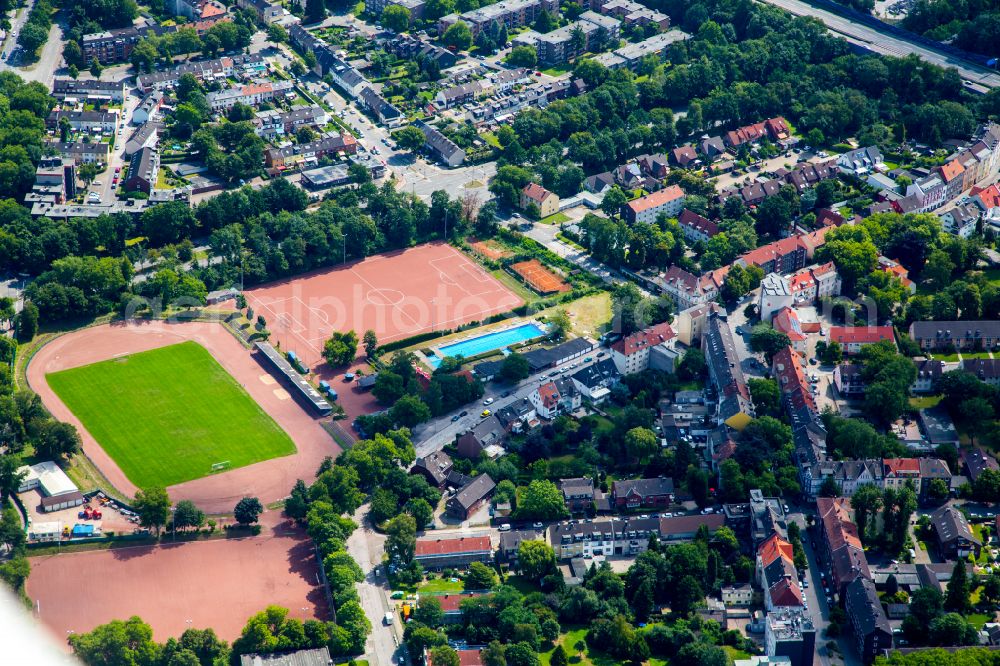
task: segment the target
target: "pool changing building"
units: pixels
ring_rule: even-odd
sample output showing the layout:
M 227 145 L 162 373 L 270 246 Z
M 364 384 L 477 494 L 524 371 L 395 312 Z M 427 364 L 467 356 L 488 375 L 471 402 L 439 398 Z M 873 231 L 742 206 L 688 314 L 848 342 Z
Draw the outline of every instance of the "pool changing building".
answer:
M 53 461 L 47 461 L 19 468 L 18 472 L 27 473 L 18 489 L 18 493 L 26 492 L 35 489 L 39 489 L 42 495 L 41 504 L 42 511 L 47 512 L 56 511 L 81 505 L 85 502 L 84 497 L 77 487 L 62 470 Z

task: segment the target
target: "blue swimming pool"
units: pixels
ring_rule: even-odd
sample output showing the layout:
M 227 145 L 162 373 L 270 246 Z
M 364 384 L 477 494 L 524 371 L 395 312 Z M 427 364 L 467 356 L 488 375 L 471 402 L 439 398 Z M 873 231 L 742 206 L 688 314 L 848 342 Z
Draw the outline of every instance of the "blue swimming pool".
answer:
M 521 342 L 546 335 L 545 331 L 534 323 L 528 323 L 512 328 L 487 334 L 441 347 L 438 351 L 441 357 L 454 356 L 471 357 Z

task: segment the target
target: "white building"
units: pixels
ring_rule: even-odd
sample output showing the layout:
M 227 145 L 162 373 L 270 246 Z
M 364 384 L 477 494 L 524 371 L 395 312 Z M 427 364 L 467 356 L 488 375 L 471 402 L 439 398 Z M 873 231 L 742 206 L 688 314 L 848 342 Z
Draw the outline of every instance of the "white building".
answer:
M 81 505 L 85 501 L 82 494 L 61 468 L 51 461 L 44 461 L 34 465 L 21 467 L 17 472 L 24 472 L 25 476 L 18 489 L 18 493 L 26 492 L 38 488 L 43 496 L 41 503 L 42 510 L 47 512 L 54 511 Z
M 625 217 L 631 223 L 642 222 L 649 223 L 654 222 L 661 213 L 670 218 L 676 218 L 684 207 L 686 196 L 682 189 L 676 185 L 671 185 L 661 190 L 634 200 L 628 203 L 624 210 Z
M 663 346 L 670 348 L 674 347 L 676 335 L 670 325 L 665 322 L 627 336 L 611 345 L 611 356 L 619 372 L 624 375 L 632 374 L 646 370 L 650 365 L 650 356 L 654 347 Z
M 790 282 L 788 277 L 776 273 L 772 273 L 765 276 L 761 283 L 758 310 L 761 322 L 770 322 L 776 312 L 786 307 L 790 307 L 794 304 L 795 298 L 792 292 Z

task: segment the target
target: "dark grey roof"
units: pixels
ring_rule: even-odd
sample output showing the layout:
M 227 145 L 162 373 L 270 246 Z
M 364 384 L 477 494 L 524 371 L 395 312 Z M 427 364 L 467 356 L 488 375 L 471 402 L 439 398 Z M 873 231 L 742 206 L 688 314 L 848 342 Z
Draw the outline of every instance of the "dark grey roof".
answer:
M 539 540 L 544 541 L 544 534 L 536 530 L 514 530 L 500 533 L 499 542 L 499 550 L 504 552 L 516 551 L 522 541 L 530 541 Z
M 413 124 L 424 133 L 426 142 L 428 146 L 439 154 L 447 161 L 453 156 L 464 151 L 458 146 L 435 128 L 422 121 L 418 121 Z
M 846 606 L 848 614 L 855 619 L 856 624 L 865 635 L 880 631 L 891 636 L 892 631 L 887 618 L 883 610 L 873 582 L 869 579 L 864 577 L 856 577 L 846 588 Z
M 495 483 L 489 475 L 485 474 L 481 474 L 474 479 L 460 490 L 449 502 L 458 504 L 464 509 L 468 509 L 492 493 L 496 487 Z
M 281 353 L 268 343 L 264 342 L 255 342 L 255 347 L 274 368 L 284 375 L 290 385 L 295 388 L 297 392 L 309 402 L 316 411 L 323 415 L 329 414 L 332 408 L 319 392 L 300 375 L 291 365 Z
M 439 487 L 447 480 L 448 474 L 452 467 L 453 463 L 449 455 L 442 451 L 437 451 L 423 457 L 417 458 L 414 463 L 414 470 L 424 470 L 434 478 Z
M 617 480 L 613 482 L 613 492 L 616 497 L 624 497 L 631 493 L 637 494 L 643 497 L 655 496 L 672 494 L 674 491 L 674 484 L 672 479 L 667 477 L 657 477 L 655 478 L 648 478 L 628 480 Z
M 933 340 L 939 338 L 943 338 L 947 340 L 964 338 L 973 339 L 980 337 L 989 337 L 996 338 L 1000 337 L 1000 320 L 981 320 L 977 321 L 918 321 L 911 324 L 912 337 L 916 340 Z
M 947 411 L 940 407 L 932 407 L 934 408 L 924 409 L 919 411 L 921 422 L 931 443 L 936 444 L 953 442 L 957 442 L 959 438 L 954 425 Z
M 366 87 L 360 91 L 359 96 L 364 104 L 370 109 L 382 118 L 386 120 L 398 118 L 402 116 L 402 112 L 397 108 L 382 97 L 380 94 L 370 87 Z
M 561 479 L 559 483 L 560 489 L 566 498 L 575 497 L 588 496 L 593 497 L 594 493 L 594 486 L 593 479 L 585 477 L 575 478 Z
M 531 402 L 522 398 L 496 411 L 495 415 L 498 420 L 505 429 L 510 427 L 514 423 L 524 418 L 535 409 Z
M 589 388 L 594 388 L 616 380 L 621 376 L 614 362 L 610 358 L 606 358 L 581 369 L 572 375 L 573 380 Z
M 931 521 L 940 543 L 948 543 L 960 539 L 981 545 L 981 541 L 974 534 L 965 515 L 952 506 L 946 504 L 931 515 Z
M 498 374 L 503 364 L 502 359 L 497 361 L 484 361 L 479 363 L 474 366 L 473 371 L 478 377 L 492 377 Z
M 719 394 L 719 416 L 724 421 L 741 412 L 753 415 L 753 407 L 744 375 L 740 366 L 740 361 L 728 322 L 716 313 L 712 313 L 709 318 L 708 328 L 703 336 L 702 350 Z
M 539 349 L 530 351 L 522 354 L 528 361 L 531 368 L 534 371 L 547 367 L 563 359 L 593 350 L 594 346 L 592 342 L 584 338 L 576 338 L 547 349 Z
M 327 647 L 277 654 L 248 654 L 240 656 L 240 666 L 328 666 L 331 662 L 329 651 Z
M 1000 359 L 969 359 L 963 361 L 962 369 L 975 375 L 982 381 L 992 380 L 1000 377 Z

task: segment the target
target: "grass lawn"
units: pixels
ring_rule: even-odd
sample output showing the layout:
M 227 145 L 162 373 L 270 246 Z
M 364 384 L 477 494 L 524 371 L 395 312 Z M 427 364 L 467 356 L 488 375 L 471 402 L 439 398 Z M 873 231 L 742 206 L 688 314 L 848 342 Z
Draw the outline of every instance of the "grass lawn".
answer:
M 521 575 L 509 575 L 504 582 L 505 585 L 508 585 L 516 589 L 521 593 L 525 595 L 540 591 L 539 586 L 535 583 Z
M 421 594 L 436 595 L 459 593 L 464 591 L 464 582 L 460 579 L 455 582 L 451 582 L 451 579 L 435 578 L 428 581 L 418 587 L 417 592 Z
M 594 294 L 557 306 L 567 311 L 571 324 L 572 332 L 578 336 L 584 336 L 595 339 L 608 330 L 612 319 L 612 313 L 611 298 L 608 292 Z M 555 308 L 540 311 L 539 316 L 550 316 Z
M 212 463 L 227 461 L 234 468 L 293 453 L 295 444 L 204 348 L 191 341 L 46 375 L 49 385 L 136 486 L 167 486 L 210 475 Z
M 729 658 L 730 662 L 737 660 L 744 659 L 748 659 L 752 656 L 748 653 L 727 645 L 728 646 L 723 646 L 723 649 L 726 653 Z
M 985 614 L 978 613 L 974 613 L 966 616 L 967 621 L 974 626 L 977 631 L 982 630 L 983 625 L 987 622 L 992 620 L 991 618 Z
M 950 354 L 934 353 L 932 358 L 945 362 L 955 362 L 959 361 L 957 353 Z
M 509 273 L 500 268 L 489 272 L 491 276 L 498 280 L 501 284 L 527 303 L 530 303 L 539 300 L 539 295 L 531 290 Z
M 926 409 L 934 407 L 942 400 L 943 396 L 941 395 L 936 395 L 932 396 L 912 397 L 908 400 L 910 405 L 913 409 Z
M 544 652 L 539 653 L 539 658 L 542 666 L 550 666 L 552 653 L 556 645 L 561 644 L 566 652 L 569 664 L 583 664 L 588 665 L 593 663 L 586 655 L 587 650 L 585 642 L 585 638 L 588 630 L 587 628 L 576 628 L 560 636 L 552 648 Z M 582 659 L 579 655 L 581 652 L 585 653 Z
M 544 224 L 559 224 L 570 221 L 571 219 L 569 216 L 561 212 L 557 212 L 538 221 Z

